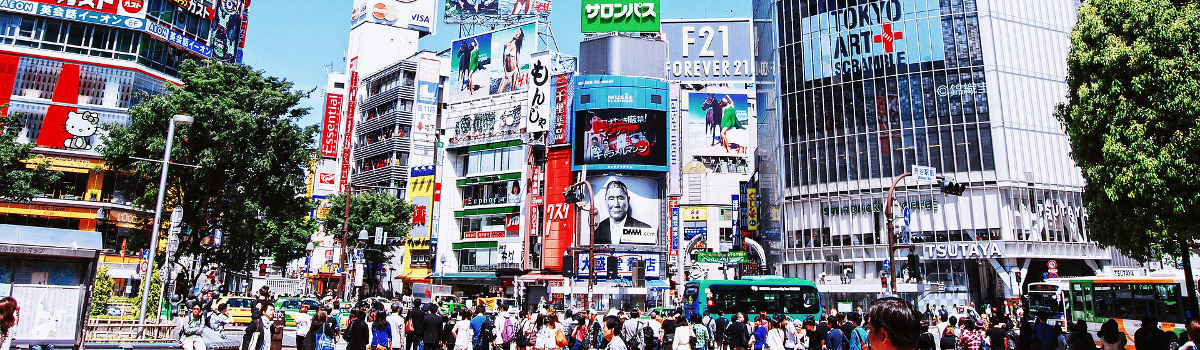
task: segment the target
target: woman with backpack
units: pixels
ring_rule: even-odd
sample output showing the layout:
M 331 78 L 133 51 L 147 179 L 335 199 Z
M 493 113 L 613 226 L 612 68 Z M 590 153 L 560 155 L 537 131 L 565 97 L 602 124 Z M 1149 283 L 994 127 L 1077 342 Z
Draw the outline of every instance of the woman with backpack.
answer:
M 328 312 L 321 310 L 316 313 L 309 328 L 305 337 L 305 344 L 300 344 L 300 350 L 333 350 L 335 346 L 335 342 L 337 331 L 333 324 L 329 323 L 329 319 Z
M 539 315 L 536 320 L 536 332 L 534 338 L 534 350 L 560 350 L 568 344 L 560 326 L 553 317 L 545 315 Z
M 942 332 L 940 341 L 939 342 L 939 350 L 956 350 L 958 346 L 957 335 L 956 337 L 954 327 L 945 327 Z
M 571 334 L 569 341 L 570 342 L 569 347 L 570 350 L 586 350 L 590 348 L 590 342 L 588 341 L 590 332 L 591 323 L 586 316 L 585 318 L 586 313 L 575 315 L 575 322 L 576 324 Z

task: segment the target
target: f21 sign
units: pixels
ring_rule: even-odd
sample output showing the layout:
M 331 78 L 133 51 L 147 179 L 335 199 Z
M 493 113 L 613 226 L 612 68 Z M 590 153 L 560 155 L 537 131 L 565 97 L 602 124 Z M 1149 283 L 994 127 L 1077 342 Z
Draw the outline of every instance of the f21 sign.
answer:
M 749 19 L 709 19 L 705 20 L 663 21 L 662 30 L 668 43 L 668 56 L 667 69 L 669 80 L 709 82 L 729 82 L 748 81 L 754 79 L 753 64 L 753 27 Z

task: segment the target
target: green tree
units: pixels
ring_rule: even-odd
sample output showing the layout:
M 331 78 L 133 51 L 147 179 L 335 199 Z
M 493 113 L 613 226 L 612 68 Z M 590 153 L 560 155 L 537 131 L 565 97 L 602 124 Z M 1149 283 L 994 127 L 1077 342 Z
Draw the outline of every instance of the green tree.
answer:
M 165 85 L 166 93 L 154 96 L 142 96 L 143 100 L 129 110 L 129 126 L 104 125 L 109 137 L 101 151 L 111 168 L 132 172 L 140 190 L 135 204 L 149 210 L 154 210 L 161 163 L 140 161 L 134 158 L 162 159 L 168 125 L 173 115 L 186 113 L 195 119 L 194 125 L 177 127 L 171 162 L 200 166 L 196 168 L 175 165 L 170 167 L 164 213 L 177 205 L 184 208 L 183 225 L 187 237 L 181 240 L 177 256 L 190 255 L 200 260 L 198 266 L 209 266 L 211 262 L 236 271 L 249 271 L 262 255 L 273 255 L 279 260 L 302 250 L 314 226 L 293 223 L 308 215 L 313 206 L 305 196 L 305 171 L 314 148 L 314 137 L 318 131 L 317 126 L 299 127 L 296 121 L 309 112 L 296 104 L 310 92 L 294 91 L 292 82 L 268 76 L 247 66 L 207 62 L 186 61 L 180 68 L 181 86 Z M 195 281 L 202 271 L 190 271 L 179 281 Z
M 145 318 L 149 321 L 159 316 L 162 296 L 159 292 L 162 288 L 162 282 L 160 278 L 160 264 L 154 264 L 154 268 L 150 272 L 151 276 L 150 297 L 146 305 L 147 309 L 147 314 Z M 132 305 L 136 308 L 140 308 L 141 302 L 143 296 L 142 291 L 142 284 L 138 283 L 134 287 L 137 291 L 138 295 L 132 301 Z
M 113 286 L 115 284 L 112 278 L 108 276 L 109 267 L 105 266 L 100 266 L 97 270 L 94 284 L 92 288 L 91 309 L 91 315 L 95 316 L 100 315 L 106 315 L 109 302 L 114 294 Z
M 364 258 L 367 264 L 382 264 L 387 262 L 392 252 L 404 245 L 400 244 L 407 238 L 411 225 L 413 213 L 412 205 L 387 193 L 373 192 L 366 192 L 350 196 L 349 221 L 348 230 L 350 247 L 365 247 Z M 326 231 L 332 234 L 340 240 L 343 232 L 342 227 L 345 222 L 345 194 L 337 194 L 328 199 L 332 206 L 323 224 Z M 381 245 L 376 245 L 372 239 L 368 239 L 365 243 L 358 240 L 359 231 L 366 230 L 373 239 L 377 226 L 383 229 L 389 239 Z M 374 286 L 376 291 L 379 285 L 373 274 L 367 274 L 364 283 Z
M 34 143 L 19 143 L 18 141 L 23 131 L 23 125 L 17 115 L 0 116 L 0 171 L 0 188 L 0 200 L 15 202 L 29 202 L 36 195 L 46 193 L 46 189 L 58 179 L 61 173 L 47 170 L 47 165 L 43 163 L 31 169 L 21 161 L 30 159 Z
M 1056 114 L 1070 138 L 1072 153 L 1086 180 L 1084 198 L 1089 214 L 1088 223 L 1091 237 L 1100 244 L 1115 247 L 1127 255 L 1145 261 L 1164 253 L 1182 257 L 1186 267 L 1188 290 L 1196 291 L 1187 247 L 1200 237 L 1200 144 L 1200 64 L 1200 33 L 1194 29 L 1200 25 L 1200 7 L 1194 2 L 1159 0 L 1097 0 L 1084 2 L 1079 10 L 1078 22 L 1071 34 L 1072 43 L 1068 61 L 1068 101 L 1058 107 Z M 1192 297 L 1189 310 L 1196 314 L 1196 303 Z

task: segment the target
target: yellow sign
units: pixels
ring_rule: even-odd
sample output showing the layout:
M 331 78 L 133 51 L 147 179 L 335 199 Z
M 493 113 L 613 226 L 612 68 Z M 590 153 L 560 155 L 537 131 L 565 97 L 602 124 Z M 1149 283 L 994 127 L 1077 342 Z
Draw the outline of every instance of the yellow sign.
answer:
M 96 170 L 104 170 L 104 164 L 103 160 L 95 159 L 89 159 L 39 154 L 33 158 L 22 161 L 26 164 L 26 168 L 35 168 L 40 164 L 47 164 L 49 170 L 56 171 L 82 173 L 87 173 Z
M 747 195 L 747 229 L 751 231 L 758 231 L 758 206 L 757 189 L 749 188 L 746 193 Z
M 707 221 L 707 207 L 682 207 L 681 210 L 681 216 L 684 221 Z

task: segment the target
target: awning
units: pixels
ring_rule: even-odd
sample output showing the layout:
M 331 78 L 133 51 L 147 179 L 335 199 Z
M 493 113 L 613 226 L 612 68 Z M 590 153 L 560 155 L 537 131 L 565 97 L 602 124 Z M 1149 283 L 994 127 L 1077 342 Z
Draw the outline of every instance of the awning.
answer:
M 431 282 L 430 278 L 431 274 L 425 273 L 420 274 L 398 275 L 393 279 L 400 279 L 406 282 L 413 283 L 427 283 Z
M 443 275 L 430 276 L 433 280 L 441 282 L 440 284 L 450 283 L 465 284 L 488 285 L 499 285 L 500 282 L 494 273 L 446 273 Z
M 136 269 L 116 268 L 111 268 L 107 270 L 107 274 L 110 278 L 117 279 L 139 279 L 140 281 L 141 276 L 137 274 Z
M 521 276 L 520 276 L 515 279 L 516 282 L 529 283 L 543 281 L 565 281 L 564 277 L 560 275 L 544 275 L 537 273 L 533 273 Z
M 647 280 L 646 283 L 646 287 L 650 289 L 662 289 L 669 288 L 669 283 L 668 285 L 667 281 L 661 280 Z
M 12 225 L 0 225 L 0 249 L 0 253 L 45 256 L 56 256 L 60 257 L 96 259 L 102 247 L 102 240 L 100 232 L 65 229 Z

